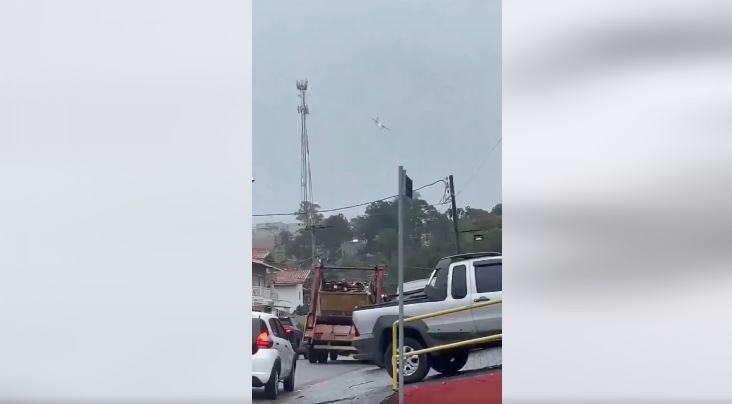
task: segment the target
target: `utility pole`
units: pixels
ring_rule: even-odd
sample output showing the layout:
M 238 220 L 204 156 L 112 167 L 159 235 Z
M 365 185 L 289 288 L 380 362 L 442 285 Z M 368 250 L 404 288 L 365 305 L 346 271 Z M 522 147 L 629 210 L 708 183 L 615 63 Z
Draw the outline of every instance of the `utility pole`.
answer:
M 315 225 L 311 226 L 311 247 L 312 251 L 313 269 L 316 265 L 317 267 L 318 262 L 316 257 L 317 253 L 317 248 L 315 236 Z
M 311 248 L 313 252 L 313 267 L 317 266 L 320 262 L 322 257 L 319 256 L 319 252 L 317 251 L 317 247 L 315 241 L 315 235 L 316 230 L 319 230 L 331 227 L 333 226 L 319 225 L 314 225 L 309 226 L 305 228 L 311 232 L 312 244 Z
M 457 254 L 461 254 L 460 245 L 460 234 L 458 230 L 458 217 L 457 213 L 455 192 L 453 175 L 449 175 L 449 188 L 451 203 L 451 208 L 453 223 L 454 230 L 456 241 L 456 248 Z
M 404 222 L 404 201 L 412 201 L 413 193 L 413 184 L 411 179 L 407 176 L 403 166 L 399 166 L 398 171 L 398 192 L 397 196 L 398 204 L 398 265 L 397 269 L 398 275 L 398 291 L 399 295 L 398 299 L 398 345 L 396 362 L 397 368 L 394 374 L 398 381 L 398 395 L 399 403 L 404 403 L 404 370 L 403 363 L 404 359 L 403 355 L 404 351 Z M 393 366 L 393 364 L 384 364 L 387 366 Z

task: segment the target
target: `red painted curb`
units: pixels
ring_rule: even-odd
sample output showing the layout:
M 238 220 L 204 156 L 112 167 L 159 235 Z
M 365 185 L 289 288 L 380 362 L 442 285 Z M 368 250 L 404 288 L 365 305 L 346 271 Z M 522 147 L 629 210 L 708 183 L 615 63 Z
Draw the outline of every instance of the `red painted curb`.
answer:
M 502 400 L 502 373 L 492 373 L 446 380 L 442 382 L 438 382 L 421 385 L 406 387 L 404 392 L 405 404 L 443 404 L 447 403 L 460 404 L 500 404 Z M 398 400 L 395 394 L 392 402 L 396 403 Z

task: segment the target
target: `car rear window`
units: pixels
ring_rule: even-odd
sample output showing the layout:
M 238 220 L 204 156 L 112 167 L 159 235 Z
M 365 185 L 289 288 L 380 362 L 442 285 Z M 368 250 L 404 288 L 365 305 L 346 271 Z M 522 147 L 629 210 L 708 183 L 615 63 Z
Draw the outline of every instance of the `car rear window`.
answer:
M 279 318 L 280 321 L 283 325 L 290 326 L 292 325 L 290 318 Z
M 252 342 L 255 343 L 258 336 L 261 332 L 262 328 L 262 322 L 260 318 L 253 318 L 252 321 Z

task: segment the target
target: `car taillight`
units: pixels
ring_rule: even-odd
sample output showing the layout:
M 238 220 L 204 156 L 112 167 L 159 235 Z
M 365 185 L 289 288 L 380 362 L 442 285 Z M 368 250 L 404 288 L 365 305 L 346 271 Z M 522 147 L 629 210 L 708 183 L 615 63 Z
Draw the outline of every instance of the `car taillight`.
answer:
M 356 326 L 354 324 L 353 328 L 354 328 L 355 337 L 359 337 L 360 335 L 358 330 Z
M 271 348 L 273 344 L 267 332 L 264 332 L 260 333 L 256 340 L 256 346 L 259 348 Z
M 287 326 L 285 327 L 284 328 L 286 333 L 290 333 L 292 332 L 292 328 Z

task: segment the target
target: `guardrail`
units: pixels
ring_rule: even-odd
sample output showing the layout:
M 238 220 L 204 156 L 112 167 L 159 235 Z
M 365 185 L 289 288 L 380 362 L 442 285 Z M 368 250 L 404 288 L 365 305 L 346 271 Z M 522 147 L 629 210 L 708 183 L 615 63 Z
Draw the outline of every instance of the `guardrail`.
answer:
M 407 357 L 471 345 L 484 342 L 488 342 L 502 339 L 502 333 L 495 335 L 482 337 L 446 344 L 418 350 L 402 353 L 402 360 Z M 471 305 L 439 311 L 411 317 L 402 320 L 406 323 L 440 316 L 497 304 L 502 304 L 502 299 L 492 301 L 479 303 Z M 397 351 L 398 347 L 397 342 L 399 321 L 397 319 L 392 326 L 392 389 L 397 392 L 398 386 L 397 375 L 402 375 L 404 367 L 399 364 L 402 369 L 397 373 L 397 361 L 398 363 Z

